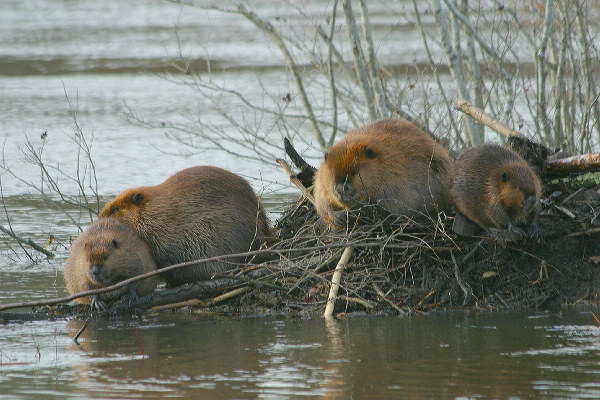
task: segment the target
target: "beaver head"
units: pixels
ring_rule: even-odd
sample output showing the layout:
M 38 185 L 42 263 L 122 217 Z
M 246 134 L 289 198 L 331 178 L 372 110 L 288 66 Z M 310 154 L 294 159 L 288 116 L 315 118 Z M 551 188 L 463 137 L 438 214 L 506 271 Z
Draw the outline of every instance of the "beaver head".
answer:
M 496 173 L 493 179 L 497 189 L 498 202 L 516 222 L 525 222 L 529 215 L 538 211 L 540 206 L 541 186 L 540 181 L 530 168 L 525 165 L 515 164 L 506 164 Z
M 129 189 L 119 195 L 105 205 L 99 215 L 100 218 L 110 217 L 118 220 L 122 222 L 126 225 L 135 229 L 140 223 L 143 210 L 148 201 L 149 195 L 141 188 L 136 188 L 132 189 Z
M 373 186 L 378 182 L 373 182 L 374 168 L 376 163 L 381 156 L 379 151 L 371 144 L 364 142 L 355 142 L 350 144 L 342 143 L 340 145 L 332 147 L 329 152 L 325 155 L 324 166 L 329 172 L 332 187 L 331 188 L 334 195 L 340 203 L 349 208 L 355 204 L 368 202 L 375 197 L 376 193 Z
M 128 265 L 123 265 L 121 258 L 117 253 L 120 245 L 117 239 L 111 239 L 107 237 L 99 237 L 94 241 L 86 242 L 84 248 L 88 265 L 87 275 L 89 282 L 99 287 L 107 286 L 118 282 L 127 278 L 126 270 Z

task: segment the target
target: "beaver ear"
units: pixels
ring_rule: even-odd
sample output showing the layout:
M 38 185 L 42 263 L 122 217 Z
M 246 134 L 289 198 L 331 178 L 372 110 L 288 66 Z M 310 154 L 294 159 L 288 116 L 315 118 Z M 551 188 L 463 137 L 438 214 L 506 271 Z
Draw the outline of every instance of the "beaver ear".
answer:
M 374 158 L 375 156 L 375 154 L 372 148 L 367 146 L 364 150 L 365 154 L 366 157 L 370 159 Z
M 113 239 L 112 242 L 113 247 L 116 249 L 120 248 L 119 247 L 119 244 L 117 240 L 115 239 Z
M 131 197 L 131 202 L 136 205 L 139 206 L 141 205 L 144 199 L 144 195 L 142 193 L 138 192 Z
M 507 172 L 503 172 L 501 176 L 502 183 L 503 182 L 507 182 L 509 177 Z

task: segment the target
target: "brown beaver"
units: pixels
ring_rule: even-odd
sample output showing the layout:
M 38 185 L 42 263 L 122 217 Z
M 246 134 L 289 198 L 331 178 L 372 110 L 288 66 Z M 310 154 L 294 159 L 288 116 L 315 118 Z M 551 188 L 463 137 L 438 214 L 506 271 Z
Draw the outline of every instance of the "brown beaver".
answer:
M 409 121 L 393 119 L 383 119 L 349 132 L 347 136 L 329 149 L 314 178 L 314 193 L 317 212 L 334 229 L 345 227 L 349 221 L 349 211 L 357 209 L 366 204 L 378 204 L 392 214 L 413 217 L 423 213 L 432 213 L 446 208 L 449 204 L 448 195 L 449 173 L 451 162 L 447 151 L 433 140 L 431 136 Z
M 73 244 L 64 269 L 64 278 L 68 292 L 73 294 L 110 286 L 124 280 L 157 269 L 148 245 L 126 225 L 114 219 L 99 219 L 82 232 Z M 86 305 L 92 303 L 92 307 L 101 310 L 106 308 L 106 302 L 120 297 L 128 293 L 133 298 L 149 294 L 154 290 L 157 284 L 157 280 L 151 277 L 113 291 L 89 297 L 79 298 L 75 300 Z
M 528 163 L 515 152 L 499 145 L 491 144 L 483 144 L 465 150 L 454 163 L 451 174 L 451 197 L 459 212 L 483 228 L 505 229 L 520 234 L 525 233 L 519 226 L 528 226 L 530 235 L 537 237 L 541 234 L 537 222 L 538 213 L 540 208 L 541 185 L 540 180 Z
M 121 221 L 130 227 L 148 243 L 159 268 L 190 261 L 253 250 L 265 239 L 270 237 L 269 225 L 264 211 L 250 184 L 240 176 L 220 168 L 208 166 L 197 166 L 180 171 L 158 185 L 128 189 L 106 204 L 100 214 L 101 218 L 110 217 Z M 162 274 L 162 278 L 171 286 L 209 279 L 217 273 L 229 270 L 245 260 L 242 256 L 177 269 Z

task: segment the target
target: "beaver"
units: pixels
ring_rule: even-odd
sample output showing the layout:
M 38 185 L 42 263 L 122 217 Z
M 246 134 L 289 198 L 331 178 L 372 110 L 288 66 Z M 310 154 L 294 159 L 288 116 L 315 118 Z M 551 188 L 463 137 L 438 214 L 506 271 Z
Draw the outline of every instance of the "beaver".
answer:
M 340 229 L 348 224 L 352 211 L 357 210 L 368 204 L 377 204 L 391 214 L 412 217 L 425 213 L 429 214 L 446 209 L 449 205 L 448 190 L 451 161 L 447 151 L 433 140 L 431 136 L 407 120 L 395 119 L 383 119 L 351 131 L 340 141 L 328 150 L 323 161 L 314 178 L 314 193 L 317 212 L 332 229 Z
M 163 268 L 174 264 L 230 254 L 247 252 L 256 248 L 271 236 L 267 218 L 258 198 L 247 181 L 234 173 L 213 166 L 196 166 L 178 172 L 159 185 L 128 189 L 106 204 L 100 214 L 100 218 L 112 218 L 117 219 L 129 226 L 149 244 L 158 267 Z M 190 266 L 166 272 L 160 276 L 168 285 L 174 286 L 212 278 L 215 274 L 232 269 L 235 265 L 245 261 L 245 257 L 236 257 Z
M 82 232 L 73 244 L 64 269 L 64 278 L 68 292 L 73 294 L 105 287 L 113 285 L 119 282 L 157 269 L 149 247 L 142 239 L 123 223 L 113 219 L 99 219 Z M 91 304 L 93 308 L 100 310 L 106 309 L 106 302 L 126 295 L 128 291 L 132 299 L 149 294 L 154 290 L 157 284 L 157 280 L 151 277 L 113 291 L 89 297 L 78 298 L 76 301 L 83 304 Z
M 496 144 L 481 144 L 465 150 L 454 163 L 451 173 L 450 195 L 456 207 L 460 213 L 483 228 L 504 229 L 522 235 L 526 233 L 519 227 L 527 225 L 529 229 L 529 234 L 533 237 L 539 237 L 540 231 L 537 222 L 540 207 L 541 187 L 540 180 L 531 167 L 523 158 L 513 151 Z

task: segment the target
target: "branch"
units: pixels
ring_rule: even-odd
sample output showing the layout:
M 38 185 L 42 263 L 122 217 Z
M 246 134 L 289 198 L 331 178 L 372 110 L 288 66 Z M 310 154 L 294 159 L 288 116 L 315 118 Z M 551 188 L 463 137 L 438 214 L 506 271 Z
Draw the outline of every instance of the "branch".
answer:
M 332 279 L 330 291 L 328 297 L 326 308 L 323 316 L 326 318 L 331 318 L 333 314 L 333 310 L 335 305 L 335 302 L 340 285 L 342 273 L 354 251 L 352 247 L 346 247 L 334 271 Z
M 561 176 L 573 173 L 591 172 L 600 170 L 600 153 L 592 153 L 594 154 L 579 155 L 556 160 L 551 161 L 546 163 L 546 170 L 549 175 L 556 176 Z
M 319 126 L 317 122 L 317 119 L 313 112 L 311 104 L 307 97 L 301 77 L 295 62 L 281 36 L 269 22 L 262 19 L 255 13 L 247 9 L 243 4 L 239 4 L 237 8 L 239 12 L 261 30 L 269 35 L 282 52 L 296 85 L 304 107 L 308 115 L 308 118 L 312 126 L 318 142 L 322 149 L 326 149 L 327 145 Z
M 38 245 L 30 239 L 26 239 L 18 235 L 12 230 L 0 225 L 0 230 L 8 235 L 20 243 L 25 244 L 29 246 L 35 250 L 44 254 L 49 258 L 55 257 L 55 254 L 49 251 Z
M 456 109 L 468 115 L 475 120 L 483 124 L 498 133 L 506 137 L 516 136 L 524 138 L 524 135 L 499 121 L 488 114 L 484 111 L 474 106 L 464 99 L 457 99 L 455 106 Z
M 373 121 L 377 119 L 377 113 L 375 107 L 375 103 L 373 89 L 370 84 L 368 78 L 359 38 L 350 0 L 343 0 L 343 7 L 348 33 L 353 55 L 355 69 L 358 76 L 360 86 L 363 93 L 365 104 L 367 108 L 370 120 Z

